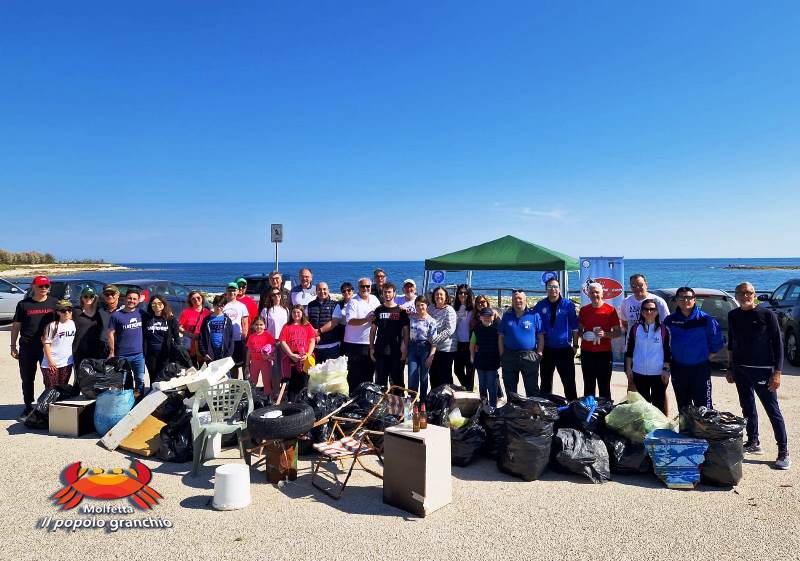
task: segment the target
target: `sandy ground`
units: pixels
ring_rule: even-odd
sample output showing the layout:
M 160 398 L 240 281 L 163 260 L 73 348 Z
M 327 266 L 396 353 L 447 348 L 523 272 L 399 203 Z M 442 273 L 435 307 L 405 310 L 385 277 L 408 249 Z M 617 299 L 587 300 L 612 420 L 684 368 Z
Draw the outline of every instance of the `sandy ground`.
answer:
M 13 269 L 0 270 L 0 277 L 8 278 L 25 277 L 29 277 L 37 275 L 49 275 L 53 276 L 89 272 L 108 272 L 132 270 L 128 267 L 110 264 L 44 264 L 40 265 L 20 266 Z
M 453 503 L 423 519 L 383 504 L 380 479 L 357 472 L 341 501 L 330 500 L 310 486 L 307 461 L 297 481 L 282 488 L 264 483 L 263 473 L 253 473 L 252 504 L 244 510 L 220 513 L 211 509 L 214 467 L 226 462 L 239 462 L 238 453 L 228 449 L 226 458 L 207 462 L 196 478 L 188 474 L 191 465 L 144 460 L 154 473 L 151 485 L 165 497 L 150 514 L 96 515 L 98 519 L 155 517 L 172 522 L 172 529 L 125 529 L 112 533 L 98 529 L 49 532 L 36 526 L 45 517 L 63 520 L 89 519 L 91 515 L 57 511 L 48 498 L 61 487 L 59 473 L 67 465 L 78 460 L 85 466 L 128 467 L 132 457 L 102 448 L 94 435 L 76 439 L 56 437 L 26 429 L 14 420 L 20 410 L 20 391 L 17 365 L 5 352 L 0 357 L 0 490 L 0 519 L 4 529 L 0 559 L 167 559 L 187 556 L 229 559 L 426 559 L 672 559 L 681 561 L 719 557 L 739 559 L 797 559 L 800 542 L 800 463 L 786 473 L 768 467 L 777 454 L 766 419 L 761 423 L 766 455 L 746 458 L 743 481 L 734 489 L 701 486 L 697 491 L 668 490 L 653 476 L 616 476 L 614 481 L 598 486 L 578 477 L 547 472 L 540 481 L 525 482 L 500 473 L 493 462 L 484 459 L 466 468 L 452 467 Z M 800 440 L 800 377 L 796 369 L 784 377 L 780 400 L 789 425 L 790 443 Z M 714 396 L 719 409 L 738 411 L 735 389 L 718 375 L 714 379 Z M 624 374 L 614 373 L 614 398 L 621 400 L 625 394 Z M 0 348 L 8 348 L 8 326 L 0 328 Z M 126 505 L 123 501 L 85 501 L 89 504 Z

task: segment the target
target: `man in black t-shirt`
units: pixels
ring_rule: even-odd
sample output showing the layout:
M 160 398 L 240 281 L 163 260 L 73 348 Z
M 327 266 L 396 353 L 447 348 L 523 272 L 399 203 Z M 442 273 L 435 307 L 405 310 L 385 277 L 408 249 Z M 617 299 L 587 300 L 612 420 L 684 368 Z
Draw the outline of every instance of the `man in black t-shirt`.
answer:
M 57 300 L 49 295 L 50 281 L 46 276 L 36 276 L 31 284 L 33 292 L 32 297 L 27 297 L 18 303 L 16 309 L 11 330 L 11 356 L 19 361 L 19 368 L 22 385 L 24 408 L 18 420 L 22 422 L 32 409 L 32 405 L 35 400 L 34 395 L 34 385 L 37 368 L 43 356 L 43 348 L 41 337 L 45 327 L 55 319 L 55 308 L 57 304 Z M 19 337 L 19 349 L 17 349 L 17 341 Z
M 394 301 L 396 290 L 395 285 L 391 283 L 385 283 L 382 289 L 384 303 L 374 310 L 374 319 L 370 331 L 370 356 L 375 363 L 376 377 L 376 383 L 382 386 L 387 386 L 389 378 L 392 385 L 405 387 L 403 370 L 408 346 L 410 321 L 407 312 Z

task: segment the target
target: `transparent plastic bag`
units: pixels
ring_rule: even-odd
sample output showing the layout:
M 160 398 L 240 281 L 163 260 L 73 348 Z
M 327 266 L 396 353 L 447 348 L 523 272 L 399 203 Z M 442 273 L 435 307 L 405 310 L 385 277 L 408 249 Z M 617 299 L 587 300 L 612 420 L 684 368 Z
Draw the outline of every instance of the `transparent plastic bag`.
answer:
M 627 401 L 616 406 L 605 418 L 606 427 L 636 443 L 643 444 L 645 436 L 650 432 L 657 429 L 664 429 L 677 430 L 676 423 L 670 420 L 656 407 L 647 401 L 637 392 L 628 392 Z

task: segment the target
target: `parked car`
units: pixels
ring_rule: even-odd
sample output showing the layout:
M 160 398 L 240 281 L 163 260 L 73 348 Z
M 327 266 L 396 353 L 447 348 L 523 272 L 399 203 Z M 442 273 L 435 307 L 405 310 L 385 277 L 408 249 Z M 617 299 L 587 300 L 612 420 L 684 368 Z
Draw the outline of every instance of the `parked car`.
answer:
M 142 291 L 141 298 L 142 307 L 145 307 L 149 301 L 151 296 L 157 294 L 162 296 L 166 299 L 176 315 L 179 315 L 186 306 L 186 300 L 191 289 L 181 284 L 166 280 L 150 279 L 133 279 L 114 283 L 120 291 L 122 302 L 128 288 L 135 287 Z
M 800 366 L 800 355 L 798 351 L 798 340 L 800 336 L 800 278 L 790 280 L 780 285 L 772 294 L 758 294 L 759 304 L 765 306 L 775 312 L 784 338 L 784 347 L 787 360 L 794 366 Z
M 12 320 L 15 313 L 17 303 L 25 297 L 25 290 L 14 284 L 1 278 L 0 281 L 0 320 Z
M 739 306 L 734 297 L 730 294 L 722 290 L 707 288 L 694 288 L 696 299 L 696 304 L 700 310 L 710 315 L 716 319 L 720 326 L 725 344 L 727 345 L 728 329 L 728 313 Z M 652 290 L 651 292 L 660 296 L 667 302 L 670 312 L 674 312 L 677 308 L 677 302 L 675 298 L 677 288 L 667 288 L 663 289 Z M 721 364 L 726 362 L 724 349 L 717 363 Z
M 258 303 L 261 293 L 269 287 L 269 281 L 268 283 L 269 274 L 251 274 L 249 275 L 243 275 L 248 284 L 247 285 L 246 295 L 250 296 Z M 291 289 L 292 283 L 291 279 L 288 275 L 284 275 L 284 285 L 288 291 Z
M 92 279 L 70 278 L 63 278 L 59 279 L 50 279 L 50 291 L 49 295 L 59 300 L 65 299 L 70 301 L 73 306 L 80 306 L 80 295 L 84 288 L 91 287 L 95 291 L 98 296 L 102 293 L 102 289 L 105 283 Z M 29 296 L 33 294 L 30 287 L 27 292 Z

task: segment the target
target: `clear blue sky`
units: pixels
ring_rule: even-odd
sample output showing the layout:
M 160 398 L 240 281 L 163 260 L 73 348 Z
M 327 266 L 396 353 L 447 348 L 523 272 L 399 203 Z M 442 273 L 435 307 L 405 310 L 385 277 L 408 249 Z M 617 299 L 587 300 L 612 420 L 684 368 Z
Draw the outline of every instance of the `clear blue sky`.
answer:
M 5 0 L 0 7 L 0 248 L 49 251 L 62 258 L 99 257 L 114 261 L 227 261 L 271 259 L 267 225 L 277 221 L 285 224 L 284 260 L 421 259 L 510 234 L 575 255 L 622 255 L 633 258 L 797 256 L 800 173 L 800 6 L 795 2 L 394 2 L 37 2 Z

